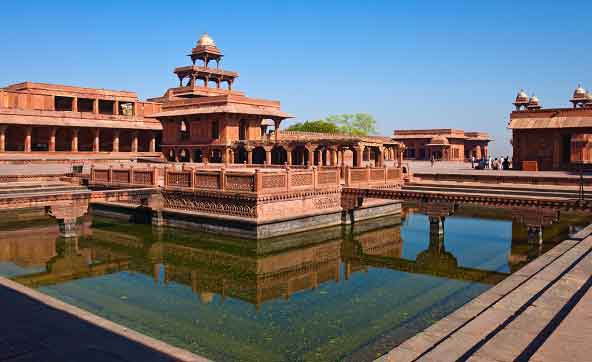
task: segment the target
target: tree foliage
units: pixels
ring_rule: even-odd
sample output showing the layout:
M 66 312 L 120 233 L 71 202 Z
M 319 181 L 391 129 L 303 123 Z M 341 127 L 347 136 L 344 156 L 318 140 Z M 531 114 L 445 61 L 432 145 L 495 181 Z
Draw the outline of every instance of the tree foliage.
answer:
M 364 113 L 359 113 L 355 114 L 351 114 L 333 115 L 329 116 L 324 119 L 315 121 L 306 121 L 303 123 L 297 123 L 287 128 L 288 131 L 298 131 L 324 133 L 335 133 L 351 135 L 367 135 L 376 133 L 376 122 L 372 115 Z

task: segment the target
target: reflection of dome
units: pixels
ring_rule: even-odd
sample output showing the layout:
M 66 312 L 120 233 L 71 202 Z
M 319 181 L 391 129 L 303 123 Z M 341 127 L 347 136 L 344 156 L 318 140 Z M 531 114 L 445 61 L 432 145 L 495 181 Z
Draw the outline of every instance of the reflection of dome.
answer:
M 204 33 L 198 41 L 197 44 L 197 46 L 210 46 L 215 47 L 216 45 L 214 41 L 209 35 L 207 32 L 205 33 Z
M 437 135 L 430 139 L 430 145 L 449 145 L 449 142 L 447 138 L 443 136 Z
M 522 88 L 517 94 L 515 102 L 518 103 L 527 103 L 529 100 L 529 98 L 525 91 Z
M 210 292 L 202 292 L 199 294 L 200 300 L 203 304 L 208 304 L 212 302 L 214 297 L 214 293 Z

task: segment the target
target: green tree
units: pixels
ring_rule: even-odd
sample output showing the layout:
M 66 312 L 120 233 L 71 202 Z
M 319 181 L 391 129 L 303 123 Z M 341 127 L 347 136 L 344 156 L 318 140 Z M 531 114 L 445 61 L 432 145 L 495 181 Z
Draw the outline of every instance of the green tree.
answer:
M 336 124 L 339 128 L 340 133 L 352 135 L 367 135 L 376 133 L 376 121 L 372 115 L 365 113 L 357 113 L 355 114 L 350 114 L 334 115 L 330 116 L 325 119 L 328 122 Z
M 313 132 L 318 133 L 339 133 L 340 131 L 337 125 L 333 123 L 328 122 L 324 120 L 318 120 L 316 121 L 306 121 L 303 123 L 297 123 L 292 125 L 285 130 L 290 131 Z
M 367 135 L 376 133 L 376 122 L 372 115 L 365 113 L 359 113 L 355 114 L 351 114 L 331 115 L 322 120 L 310 121 L 306 121 L 302 123 L 297 123 L 292 125 L 285 130 L 289 131 L 313 132 L 320 133 L 335 133 L 351 135 Z

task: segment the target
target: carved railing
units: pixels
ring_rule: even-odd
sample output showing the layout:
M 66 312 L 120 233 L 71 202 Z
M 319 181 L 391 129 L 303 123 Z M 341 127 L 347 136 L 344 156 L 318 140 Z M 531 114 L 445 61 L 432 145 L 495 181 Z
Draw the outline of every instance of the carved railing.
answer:
M 395 167 L 375 167 L 353 168 L 347 167 L 345 170 L 345 175 L 344 177 L 346 186 L 371 186 L 394 185 L 402 184 L 404 176 L 401 168 Z
M 330 188 L 336 188 L 340 186 L 340 178 L 338 169 L 317 170 L 316 168 L 306 169 L 288 169 L 266 170 L 255 169 L 254 171 L 246 170 L 239 171 L 235 169 L 222 169 L 216 170 L 194 168 L 179 170 L 165 170 L 164 187 L 167 189 L 188 191 L 193 190 L 211 190 L 244 193 L 269 194 L 292 191 L 311 191 Z
M 150 186 L 148 187 L 158 186 L 158 170 L 155 168 L 136 168 L 132 167 L 124 168 L 115 168 L 111 167 L 107 168 L 98 168 L 92 167 L 90 173 L 89 185 L 97 185 L 115 187 L 126 186 Z

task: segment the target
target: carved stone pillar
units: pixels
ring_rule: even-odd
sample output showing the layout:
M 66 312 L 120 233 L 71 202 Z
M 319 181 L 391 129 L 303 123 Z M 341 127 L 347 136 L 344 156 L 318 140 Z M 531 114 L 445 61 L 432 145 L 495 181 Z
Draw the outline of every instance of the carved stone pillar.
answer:
M 72 100 L 72 107 L 71 107 L 73 112 L 78 112 L 78 98 L 76 97 L 75 96 Z
M 131 152 L 138 152 L 138 133 L 133 131 L 132 136 Z
M 99 112 L 99 101 L 98 99 L 94 99 L 93 102 L 93 114 L 98 114 Z
M 79 129 L 77 128 L 72 128 L 71 133 L 72 131 L 71 146 L 71 152 L 78 152 L 78 137 Z
M 266 147 L 265 150 L 266 158 L 265 162 L 267 165 L 271 165 L 272 160 L 272 156 L 271 153 L 272 149 Z
M 317 166 L 322 166 L 323 162 L 323 159 L 322 154 L 323 150 L 320 149 L 315 152 L 314 150 L 313 153 L 314 154 L 316 159 L 315 160 L 314 164 L 319 165 Z
M 253 151 L 250 147 L 249 149 L 246 149 L 247 155 L 247 164 L 251 165 L 253 160 Z
M 274 125 L 275 129 L 274 130 L 275 141 L 277 144 L 279 135 L 280 131 L 279 129 L 280 127 L 281 119 L 274 119 Z
M 288 165 L 292 165 L 292 155 L 293 149 L 291 148 L 287 148 L 286 151 L 287 160 L 286 160 Z
M 3 125 L 1 125 L 0 128 L 0 152 L 5 152 L 6 150 L 6 132 L 7 126 Z
M 100 152 L 100 129 L 98 128 L 94 130 L 93 147 L 93 152 Z
M 150 139 L 149 148 L 149 152 L 156 152 L 156 136 L 153 132 L 150 137 L 151 137 Z
M 25 126 L 25 131 L 24 148 L 24 152 L 31 152 L 31 140 L 32 128 L 31 126 L 27 126 L 26 128 Z
M 120 131 L 116 129 L 114 130 L 113 131 L 113 140 L 112 151 L 115 152 L 119 152 L 119 143 Z
M 308 158 L 307 159 L 307 166 L 311 166 L 313 165 L 314 149 L 316 147 L 310 146 L 312 147 L 306 147 L 305 150 L 306 148 Z
M 229 163 L 235 163 L 235 153 L 234 149 L 230 148 L 228 149 L 229 155 L 229 159 L 226 161 Z
M 354 148 L 355 158 L 355 167 L 362 167 L 363 163 L 363 160 L 364 146 L 358 146 Z
M 118 115 L 119 113 L 119 103 L 116 99 L 113 103 L 113 112 L 112 110 L 113 115 Z
M 74 200 L 69 204 L 51 206 L 49 214 L 57 220 L 59 225 L 60 236 L 67 237 L 76 237 L 78 232 L 76 224 L 77 219 L 85 214 L 88 209 L 88 200 Z
M 55 152 L 56 150 L 56 134 L 57 130 L 56 127 L 51 127 L 50 130 L 50 134 L 48 144 L 48 151 L 51 152 Z

